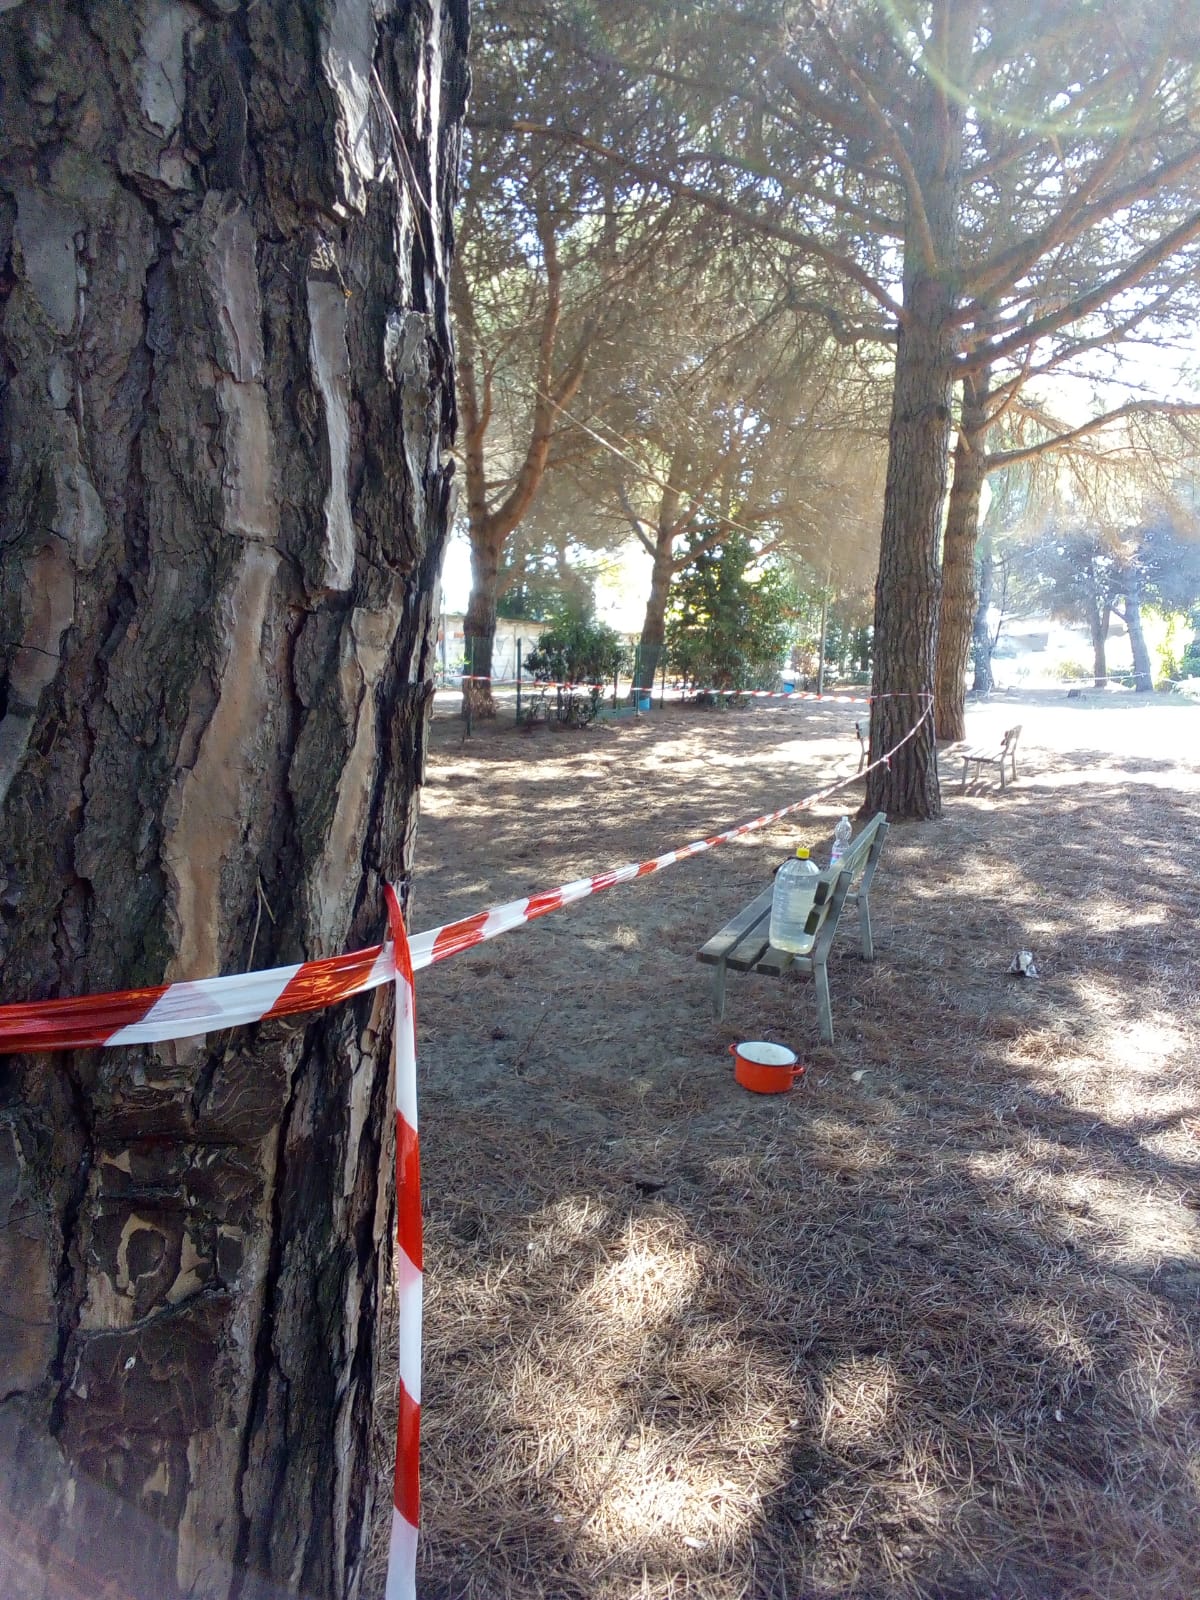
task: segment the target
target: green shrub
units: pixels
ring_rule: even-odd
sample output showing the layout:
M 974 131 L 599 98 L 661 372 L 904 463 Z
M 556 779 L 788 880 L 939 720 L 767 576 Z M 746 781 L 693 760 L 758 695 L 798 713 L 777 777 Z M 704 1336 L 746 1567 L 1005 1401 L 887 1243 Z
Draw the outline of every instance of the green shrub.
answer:
M 1061 660 L 1054 669 L 1054 676 L 1063 681 L 1092 678 L 1093 674 L 1090 669 L 1082 662 L 1073 660 Z
M 795 608 L 786 573 L 771 561 L 761 564 L 750 540 L 738 533 L 727 533 L 719 543 L 709 543 L 704 529 L 689 536 L 695 552 L 675 582 L 672 612 L 667 622 L 667 643 L 672 667 L 689 684 L 701 688 L 732 689 L 777 689 L 779 671 L 795 632 Z
M 524 665 L 537 681 L 552 682 L 593 683 L 607 682 L 628 663 L 629 651 L 619 634 L 605 624 L 565 616 L 539 637 L 536 647 L 526 655 Z

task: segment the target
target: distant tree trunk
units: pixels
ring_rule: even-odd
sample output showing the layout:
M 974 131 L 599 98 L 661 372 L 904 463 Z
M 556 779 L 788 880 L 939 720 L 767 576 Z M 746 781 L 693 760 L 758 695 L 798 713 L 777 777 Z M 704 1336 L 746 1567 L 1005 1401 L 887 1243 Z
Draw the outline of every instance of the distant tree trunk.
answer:
M 975 553 L 979 532 L 979 506 L 986 470 L 987 396 L 991 372 L 986 367 L 964 376 L 961 413 L 943 544 L 936 680 L 936 731 L 938 739 L 959 740 L 965 737 L 965 674 L 976 612 Z
M 662 664 L 665 645 L 666 611 L 669 603 L 671 583 L 674 573 L 671 540 L 664 546 L 660 541 L 654 557 L 650 587 L 640 640 L 639 654 L 640 672 L 643 684 L 652 684 Z
M 1131 649 L 1135 692 L 1141 693 L 1153 691 L 1153 671 L 1143 629 L 1140 604 L 1140 579 L 1136 573 L 1130 577 L 1125 595 L 1125 606 L 1123 616 L 1128 632 Z
M 992 666 L 993 644 L 989 621 L 994 582 L 994 561 L 990 536 L 986 534 L 980 540 L 977 565 L 978 571 L 977 600 L 972 628 L 972 652 L 974 671 L 973 692 L 979 695 L 989 695 L 994 685 Z
M 906 195 L 903 318 L 898 334 L 880 556 L 875 602 L 875 648 L 870 750 L 873 762 L 894 748 L 890 761 L 873 768 L 867 775 L 865 809 L 897 817 L 936 818 L 941 812 L 934 727 L 930 718 L 903 745 L 935 683 L 941 517 L 946 489 L 952 379 L 956 349 L 955 330 L 958 190 L 961 173 L 962 102 L 949 86 L 962 79 L 979 0 L 950 0 L 938 13 L 938 36 L 929 42 L 931 56 L 940 60 L 938 73 L 929 72 L 926 111 L 908 132 L 908 147 L 921 200 Z
M 675 542 L 688 518 L 679 516 L 683 482 L 688 468 L 687 450 L 680 446 L 674 452 L 662 489 L 652 545 L 643 530 L 648 524 L 638 526 L 638 536 L 652 555 L 651 581 L 639 644 L 639 666 L 643 684 L 651 685 L 661 665 L 665 643 L 666 612 L 670 601 L 671 584 L 677 569 L 674 553 Z
M 465 648 L 472 682 L 464 684 L 463 715 L 488 717 L 496 715 L 491 683 L 501 561 L 507 540 L 530 509 L 546 474 L 554 425 L 579 390 L 594 329 L 587 327 L 561 374 L 554 376 L 561 317 L 562 268 L 558 258 L 554 216 L 546 206 L 539 211 L 538 230 L 547 281 L 536 363 L 531 427 L 523 460 L 509 493 L 493 508 L 489 504 L 485 465 L 486 436 L 492 415 L 492 376 L 484 366 L 468 278 L 460 264 L 453 277 L 453 302 L 459 337 L 459 387 L 464 423 L 464 449 L 469 535 L 472 559 L 472 586 L 464 621 Z
M 1094 598 L 1089 596 L 1085 602 L 1087 619 L 1092 644 L 1094 663 L 1093 670 L 1095 688 L 1107 687 L 1106 644 L 1109 628 L 1110 614 L 1108 604 L 1102 608 Z
M 454 406 L 445 274 L 466 76 L 466 0 L 314 0 L 290 5 L 40 3 L 2 7 L 0 54 L 0 949 L 6 1001 L 77 995 L 291 962 L 377 941 L 384 932 L 383 882 L 404 874 L 411 852 L 435 634 L 434 599 L 450 500 Z M 143 1600 L 361 1597 L 368 1541 L 392 1494 L 370 1451 L 381 1303 L 391 1268 L 389 1009 L 382 992 L 322 1014 L 165 1045 L 7 1058 L 0 1065 L 0 1586 L 6 1598 L 118 1595 Z
M 503 540 L 489 539 L 485 535 L 471 539 L 472 584 L 464 619 L 464 645 L 469 681 L 464 683 L 464 714 L 469 707 L 472 717 L 486 717 L 496 715 L 491 686 L 499 594 L 499 577 Z

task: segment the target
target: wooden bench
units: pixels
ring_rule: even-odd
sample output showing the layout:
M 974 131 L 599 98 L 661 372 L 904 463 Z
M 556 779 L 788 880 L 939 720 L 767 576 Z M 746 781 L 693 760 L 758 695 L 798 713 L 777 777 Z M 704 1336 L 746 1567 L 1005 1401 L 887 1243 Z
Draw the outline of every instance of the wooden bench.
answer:
M 773 885 L 742 910 L 700 949 L 697 960 L 713 967 L 712 996 L 717 1019 L 724 1016 L 726 971 L 756 971 L 779 977 L 790 968 L 813 977 L 816 989 L 820 1036 L 825 1043 L 834 1042 L 827 969 L 827 960 L 845 903 L 851 903 L 857 908 L 863 961 L 872 961 L 874 952 L 870 918 L 869 897 L 872 880 L 888 829 L 885 813 L 879 813 L 866 824 L 836 864 L 825 869 L 817 879 L 813 906 L 806 924 L 806 933 L 815 936 L 811 952 L 802 955 L 781 951 L 769 943 L 769 925 Z
M 965 792 L 970 768 L 974 764 L 976 780 L 980 775 L 980 768 L 987 766 L 999 767 L 1001 788 L 1005 788 L 1008 780 L 1008 767 L 1011 767 L 1012 780 L 1016 782 L 1017 774 L 1015 758 L 1022 725 L 1016 725 L 1004 732 L 999 749 L 995 747 L 977 747 L 957 753 L 957 758 L 963 761 L 962 778 L 960 792 Z

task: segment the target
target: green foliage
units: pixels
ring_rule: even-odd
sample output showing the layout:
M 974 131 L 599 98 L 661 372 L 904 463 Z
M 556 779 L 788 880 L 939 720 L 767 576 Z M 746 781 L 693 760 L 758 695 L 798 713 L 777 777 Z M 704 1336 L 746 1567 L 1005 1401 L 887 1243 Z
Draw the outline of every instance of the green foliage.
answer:
M 1152 664 L 1153 677 L 1157 687 L 1169 687 L 1171 681 L 1182 677 L 1181 659 L 1188 635 L 1186 617 L 1179 611 L 1165 611 L 1155 606 L 1145 607 L 1142 615 L 1143 629 Z
M 825 622 L 825 681 L 869 680 L 873 664 L 873 629 L 870 623 L 870 600 L 862 595 L 838 595 L 831 592 Z M 821 631 L 822 593 L 820 589 L 798 588 L 795 597 L 795 627 L 791 657 L 791 667 L 802 679 L 806 687 L 816 687 Z
M 1060 680 L 1068 683 L 1085 680 L 1092 676 L 1092 671 L 1085 663 L 1079 660 L 1070 658 L 1064 658 L 1058 662 L 1054 668 L 1054 676 Z
M 760 564 L 750 539 L 733 531 L 711 545 L 712 529 L 702 529 L 688 535 L 692 555 L 675 582 L 673 610 L 667 620 L 666 641 L 672 667 L 688 684 L 741 689 L 776 687 L 779 671 L 795 633 L 796 599 L 785 571 L 775 563 Z
M 582 617 L 563 614 L 553 626 L 539 637 L 536 647 L 525 656 L 525 667 L 537 681 L 592 683 L 606 682 L 627 665 L 629 651 L 621 636 L 608 626 Z
M 1180 670 L 1175 676 L 1182 678 L 1200 678 L 1200 606 L 1190 612 L 1189 623 L 1194 631 L 1190 640 L 1183 652 L 1180 661 Z
M 543 540 L 519 527 L 506 546 L 501 559 L 497 616 L 513 619 L 529 618 L 551 620 L 567 615 L 588 619 L 594 612 L 594 574 L 589 568 L 571 564 L 565 551 L 549 539 Z

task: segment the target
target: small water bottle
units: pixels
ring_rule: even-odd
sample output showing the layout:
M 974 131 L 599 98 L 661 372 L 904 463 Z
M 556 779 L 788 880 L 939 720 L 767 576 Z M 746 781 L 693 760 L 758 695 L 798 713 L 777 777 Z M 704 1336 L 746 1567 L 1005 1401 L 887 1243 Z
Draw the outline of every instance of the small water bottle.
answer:
M 843 816 L 834 828 L 830 865 L 836 864 L 844 853 L 851 840 L 852 829 L 848 816 Z
M 797 849 L 796 857 L 783 863 L 775 877 L 769 926 L 769 941 L 775 948 L 795 954 L 806 954 L 812 949 L 815 936 L 806 934 L 805 926 L 812 908 L 819 871 L 807 848 L 802 846 Z

